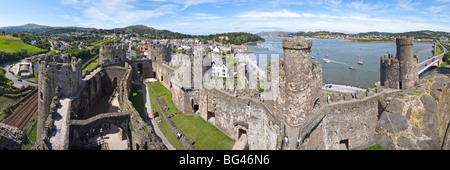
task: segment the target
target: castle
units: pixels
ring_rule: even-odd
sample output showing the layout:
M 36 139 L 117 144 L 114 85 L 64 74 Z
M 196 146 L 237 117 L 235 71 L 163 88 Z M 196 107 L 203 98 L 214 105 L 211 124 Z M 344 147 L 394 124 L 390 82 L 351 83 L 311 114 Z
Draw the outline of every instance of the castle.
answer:
M 102 45 L 100 48 L 100 53 L 97 66 L 83 74 L 81 72 L 82 68 L 81 59 L 72 58 L 71 60 L 66 56 L 45 57 L 40 59 L 39 64 L 39 79 L 40 83 L 38 88 L 39 98 L 38 107 L 37 140 L 32 149 L 47 149 L 56 150 L 79 149 L 94 149 L 82 144 L 79 139 L 96 128 L 95 133 L 99 134 L 100 128 L 107 124 L 114 124 L 122 129 L 122 139 L 128 143 L 128 148 L 132 147 L 131 141 L 142 144 L 146 143 L 153 149 L 162 149 L 161 143 L 157 142 L 151 130 L 137 132 L 129 130 L 131 126 L 142 129 L 142 122 L 133 118 L 137 112 L 128 99 L 132 82 L 138 82 L 138 74 L 147 76 L 152 73 L 144 73 L 151 70 L 151 61 L 126 61 L 126 48 L 120 45 L 118 46 Z M 94 146 L 97 147 L 106 147 L 104 146 Z
M 126 61 L 126 55 L 127 47 L 123 45 L 119 45 L 115 46 L 115 45 L 110 46 L 106 46 L 102 45 L 104 46 L 100 46 L 99 51 L 98 65 L 104 65 L 118 63 L 122 63 Z
M 380 57 L 380 82 L 382 86 L 386 86 L 390 88 L 401 89 L 406 89 L 414 87 L 414 83 L 418 78 L 418 57 L 415 55 L 413 55 L 413 46 L 414 40 L 412 37 L 408 38 L 401 37 L 396 39 L 397 50 L 396 57 L 392 54 L 386 54 Z
M 147 78 L 156 78 L 171 92 L 174 103 L 184 114 L 199 116 L 213 125 L 229 137 L 245 144 L 244 149 L 362 149 L 375 144 L 379 144 L 388 149 L 435 149 L 450 143 L 446 137 L 450 116 L 444 113 L 448 111 L 449 86 L 450 78 L 440 77 L 420 82 L 426 86 L 433 86 L 431 94 L 429 88 L 417 90 L 413 95 L 399 89 L 413 88 L 418 79 L 417 72 L 417 58 L 412 55 L 413 40 L 409 38 L 397 38 L 397 58 L 390 54 L 381 57 L 380 75 L 381 85 L 351 94 L 347 93 L 331 92 L 322 90 L 322 67 L 317 61 L 311 62 L 310 53 L 313 41 L 296 38 L 283 38 L 284 61 L 278 63 L 272 62 L 271 74 L 267 73 L 270 86 L 261 94 L 247 85 L 243 89 L 229 88 L 224 84 L 215 84 L 209 79 L 211 55 L 203 53 L 200 47 L 194 48 L 193 54 L 181 55 L 183 61 L 174 64 L 171 52 L 171 46 L 157 43 L 149 43 L 148 60 L 136 61 L 126 60 L 122 46 L 102 46 L 97 67 L 81 76 L 81 64 L 79 60 L 55 57 L 41 59 L 39 68 L 39 88 L 39 96 L 38 141 L 34 149 L 75 149 L 80 147 L 75 143 L 78 137 L 93 128 L 98 130 L 102 123 L 110 123 L 120 126 L 124 131 L 124 139 L 128 141 L 128 149 L 136 149 L 135 144 L 151 143 L 154 149 L 164 149 L 149 127 L 144 126 L 136 110 L 128 99 L 132 82 L 138 83 Z M 101 97 L 106 97 L 108 101 L 117 100 L 119 104 L 115 107 L 109 106 L 99 111 L 93 111 L 101 105 Z M 277 94 L 271 99 L 267 98 L 263 103 L 260 99 L 260 95 Z M 288 135 L 291 146 L 285 146 L 283 140 Z M 280 69 L 283 73 L 278 76 L 272 73 L 279 73 L 273 69 Z M 299 138 L 298 148 L 294 145 Z M 327 103 L 327 98 L 331 98 L 331 103 Z

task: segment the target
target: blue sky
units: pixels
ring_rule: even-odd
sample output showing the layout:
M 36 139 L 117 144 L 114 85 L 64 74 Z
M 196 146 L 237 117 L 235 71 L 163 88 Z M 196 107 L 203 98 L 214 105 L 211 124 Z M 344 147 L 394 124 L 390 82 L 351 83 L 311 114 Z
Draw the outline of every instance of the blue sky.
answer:
M 422 30 L 445 31 L 450 33 L 450 0 L 340 0 L 276 0 L 272 1 L 260 0 L 51 0 L 0 0 L 0 26 L 16 26 L 31 23 L 54 26 L 72 26 L 89 27 L 109 29 L 141 24 L 158 29 L 163 29 L 190 34 L 205 34 L 229 32 L 246 32 L 257 33 L 263 31 L 333 31 L 349 33 L 355 33 L 372 31 L 389 32 L 402 32 Z

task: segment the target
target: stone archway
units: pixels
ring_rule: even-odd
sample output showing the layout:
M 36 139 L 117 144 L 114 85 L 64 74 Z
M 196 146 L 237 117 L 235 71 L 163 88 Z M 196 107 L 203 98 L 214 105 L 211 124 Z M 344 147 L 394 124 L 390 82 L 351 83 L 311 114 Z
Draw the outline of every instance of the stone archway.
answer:
M 101 114 L 91 118 L 84 120 L 74 120 L 71 122 L 69 136 L 70 141 L 69 144 L 69 149 L 74 150 L 105 150 L 112 149 L 116 150 L 125 149 L 129 149 L 130 137 L 131 137 L 129 127 L 130 116 L 129 113 L 119 112 L 113 113 L 107 113 Z M 100 127 L 103 131 L 103 138 L 100 137 Z M 92 138 L 92 129 L 94 129 L 94 135 Z M 86 136 L 89 135 L 89 139 L 86 142 Z M 112 143 L 115 146 L 108 146 Z

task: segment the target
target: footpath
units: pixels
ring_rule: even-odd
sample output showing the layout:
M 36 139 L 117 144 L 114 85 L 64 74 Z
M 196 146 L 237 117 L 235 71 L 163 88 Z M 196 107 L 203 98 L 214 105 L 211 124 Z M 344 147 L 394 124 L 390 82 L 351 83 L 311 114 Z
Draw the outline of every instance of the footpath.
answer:
M 145 103 L 146 113 L 149 113 L 149 120 L 146 120 L 147 126 L 152 126 L 157 136 L 166 147 L 170 150 L 177 150 L 173 146 L 167 139 L 159 128 L 159 127 L 152 113 L 153 113 L 150 100 L 148 89 L 145 83 L 142 84 L 144 103 Z

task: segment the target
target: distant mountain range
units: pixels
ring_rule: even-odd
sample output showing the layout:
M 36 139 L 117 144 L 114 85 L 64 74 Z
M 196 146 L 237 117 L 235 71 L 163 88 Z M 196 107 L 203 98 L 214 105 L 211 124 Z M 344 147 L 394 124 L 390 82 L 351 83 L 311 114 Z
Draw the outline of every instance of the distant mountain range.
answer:
M 83 32 L 96 31 L 100 32 L 105 30 L 101 29 L 92 28 L 74 27 L 55 27 L 42 25 L 32 24 L 25 24 L 27 25 L 16 26 L 12 26 L 0 27 L 0 31 L 13 32 L 28 32 L 47 35 L 66 33 L 77 32 Z M 151 27 L 148 27 L 144 25 L 133 25 L 135 26 L 130 26 L 123 28 L 117 28 L 114 30 L 118 33 L 134 32 L 142 34 L 148 34 L 156 37 L 156 32 L 158 32 L 158 37 L 168 37 L 181 38 L 190 37 L 190 35 L 174 32 L 166 30 L 158 30 Z M 114 29 L 109 29 L 108 33 L 109 32 Z
M 350 34 L 335 32 L 324 31 L 310 32 L 305 32 L 301 31 L 293 33 L 293 32 L 274 31 L 270 32 L 263 32 L 257 33 L 257 35 L 264 36 L 318 36 L 331 35 L 329 36 L 336 35 L 357 35 L 361 36 L 368 35 L 383 35 L 398 36 L 402 35 L 407 36 L 412 36 L 418 38 L 438 38 L 443 36 L 445 37 L 449 37 L 450 39 L 450 33 L 448 32 L 434 31 L 427 30 L 424 30 L 420 31 L 415 31 L 399 33 L 379 32 L 369 32 L 354 34 Z
M 278 31 L 262 32 L 255 34 L 261 36 L 312 36 L 335 35 L 358 35 L 362 36 L 367 35 L 382 35 L 401 36 L 399 35 L 412 36 L 418 38 L 438 38 L 444 36 L 450 38 L 450 32 L 433 31 L 427 30 L 423 30 L 421 31 L 415 31 L 400 33 L 378 32 L 369 32 L 354 34 L 348 34 L 336 32 L 323 31 L 311 32 L 307 32 L 299 31 L 294 33 L 292 32 Z M 12 26 L 0 27 L 0 31 L 13 32 L 29 32 L 47 35 L 75 32 L 103 31 L 103 29 L 90 28 L 76 27 L 55 27 L 42 25 L 32 24 L 25 24 L 27 25 L 16 26 Z M 144 34 L 148 34 L 152 36 L 158 35 L 158 37 L 167 38 L 169 37 L 174 38 L 188 38 L 192 36 L 192 35 L 185 34 L 174 32 L 167 30 L 160 30 L 150 27 L 143 25 L 135 25 L 122 28 L 116 28 L 115 31 L 120 33 L 133 32 Z M 110 32 L 113 29 L 109 29 Z
M 13 32 L 23 32 L 42 33 L 60 33 L 78 31 L 85 32 L 95 30 L 95 28 L 72 27 L 55 27 L 43 25 L 31 24 L 25 24 L 27 25 L 15 26 L 0 27 L 0 31 Z

